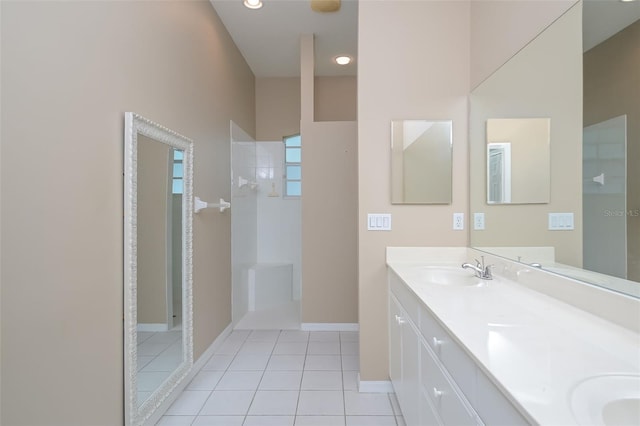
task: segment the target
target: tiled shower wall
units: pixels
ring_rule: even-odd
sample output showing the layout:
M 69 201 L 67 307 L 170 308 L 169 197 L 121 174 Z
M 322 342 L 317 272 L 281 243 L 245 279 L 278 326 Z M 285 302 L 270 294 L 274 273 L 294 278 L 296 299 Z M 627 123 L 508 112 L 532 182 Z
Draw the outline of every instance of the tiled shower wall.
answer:
M 242 138 L 234 134 L 232 146 L 232 243 L 233 285 L 233 319 L 234 323 L 241 319 L 247 311 L 247 295 L 241 283 L 245 276 L 247 268 L 256 263 L 291 263 L 293 267 L 293 299 L 300 300 L 301 295 L 300 267 L 301 263 L 301 204 L 299 198 L 284 198 L 282 193 L 284 158 L 284 146 L 281 141 L 271 142 L 253 142 L 247 137 Z M 248 184 L 240 186 L 240 178 L 247 180 Z
M 232 317 L 234 325 L 248 312 L 248 296 L 246 286 L 242 285 L 243 279 L 246 279 L 246 272 L 249 266 L 257 263 L 257 193 L 246 188 L 240 188 L 238 184 L 239 176 L 246 179 L 254 178 L 256 161 L 255 148 L 255 142 L 249 141 L 247 136 L 238 140 L 235 131 L 232 135 L 231 157 L 232 169 L 231 213 L 232 231 L 232 294 L 233 302 Z
M 257 193 L 257 230 L 258 234 L 257 243 L 257 255 L 259 263 L 291 263 L 293 267 L 293 299 L 300 300 L 301 294 L 301 281 L 300 277 L 301 253 L 301 203 L 299 198 L 283 198 L 283 188 L 284 144 L 280 141 L 275 142 L 256 142 L 256 175 L 259 186 Z

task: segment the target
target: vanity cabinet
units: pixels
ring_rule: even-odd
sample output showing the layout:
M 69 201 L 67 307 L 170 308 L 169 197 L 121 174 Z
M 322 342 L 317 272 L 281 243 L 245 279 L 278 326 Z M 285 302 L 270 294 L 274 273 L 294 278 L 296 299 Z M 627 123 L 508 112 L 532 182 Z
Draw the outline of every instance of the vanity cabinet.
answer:
M 391 269 L 389 273 L 389 343 L 390 377 L 407 426 L 453 425 L 457 426 L 476 425 L 506 425 L 513 426 L 529 424 L 520 413 L 475 363 L 418 298 Z
M 390 358 L 390 376 L 407 425 L 417 424 L 419 418 L 418 409 L 418 398 L 420 394 L 419 373 L 420 364 L 419 353 L 419 334 L 413 323 L 408 319 L 408 315 L 397 300 L 392 296 L 390 300 L 390 321 L 389 325 L 390 335 L 390 347 L 392 352 Z

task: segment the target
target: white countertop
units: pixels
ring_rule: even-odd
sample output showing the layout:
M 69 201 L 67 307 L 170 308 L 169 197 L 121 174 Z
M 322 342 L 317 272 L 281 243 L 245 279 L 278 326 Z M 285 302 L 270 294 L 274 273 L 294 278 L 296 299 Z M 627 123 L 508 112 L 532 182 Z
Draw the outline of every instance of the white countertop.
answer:
M 640 375 L 640 334 L 498 275 L 484 286 L 462 286 L 431 284 L 420 278 L 420 268 L 429 265 L 460 265 L 460 250 L 452 258 L 438 253 L 439 260 L 420 256 L 423 260 L 418 262 L 415 256 L 388 256 L 388 265 L 407 285 L 493 381 L 502 389 L 524 415 L 541 425 L 565 425 L 580 424 L 571 411 L 570 397 L 572 389 L 584 380 L 595 376 L 615 374 Z M 471 260 L 465 251 L 462 256 L 465 261 Z

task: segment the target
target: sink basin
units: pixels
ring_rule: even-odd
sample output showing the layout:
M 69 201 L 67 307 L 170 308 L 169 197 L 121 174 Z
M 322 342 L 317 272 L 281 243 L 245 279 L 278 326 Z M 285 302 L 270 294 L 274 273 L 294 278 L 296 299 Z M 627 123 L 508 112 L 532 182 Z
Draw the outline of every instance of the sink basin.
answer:
M 640 425 L 640 375 L 612 374 L 592 377 L 580 382 L 572 391 L 570 401 L 573 414 L 579 424 L 613 426 L 623 426 Z
M 434 284 L 450 286 L 450 285 L 465 286 L 473 286 L 482 285 L 484 281 L 476 277 L 472 271 L 464 269 L 460 267 L 428 266 L 422 266 L 418 273 L 420 279 Z

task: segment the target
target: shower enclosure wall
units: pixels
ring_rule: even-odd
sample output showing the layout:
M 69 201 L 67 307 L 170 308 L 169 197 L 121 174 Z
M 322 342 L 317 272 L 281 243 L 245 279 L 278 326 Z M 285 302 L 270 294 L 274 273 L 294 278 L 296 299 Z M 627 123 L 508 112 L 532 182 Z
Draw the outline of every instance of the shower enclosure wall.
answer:
M 300 305 L 301 291 L 300 268 L 301 261 L 300 218 L 300 200 L 296 198 L 284 198 L 282 192 L 284 157 L 284 146 L 282 142 L 255 142 L 238 127 L 232 124 L 231 164 L 232 168 L 232 266 L 233 322 L 235 328 L 265 328 L 298 329 L 300 325 Z

